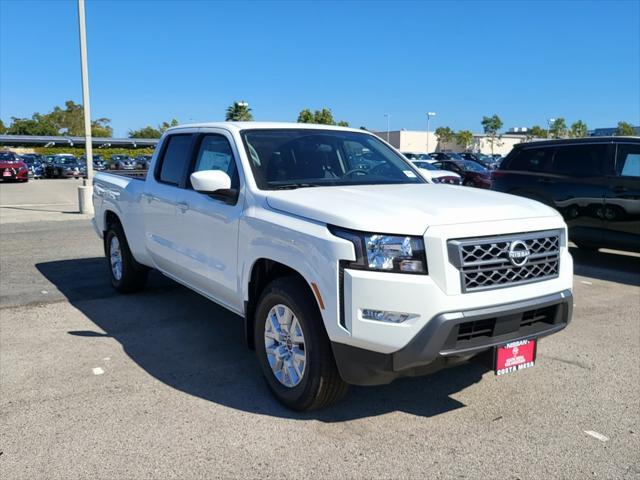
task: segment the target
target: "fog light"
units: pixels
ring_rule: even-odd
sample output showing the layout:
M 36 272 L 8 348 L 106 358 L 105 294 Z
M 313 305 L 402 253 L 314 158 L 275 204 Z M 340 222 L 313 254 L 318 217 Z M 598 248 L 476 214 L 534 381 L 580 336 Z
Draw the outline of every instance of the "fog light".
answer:
M 364 319 L 392 323 L 402 323 L 410 319 L 418 317 L 418 315 L 409 313 L 388 311 L 377 310 L 369 309 L 362 309 L 362 316 Z

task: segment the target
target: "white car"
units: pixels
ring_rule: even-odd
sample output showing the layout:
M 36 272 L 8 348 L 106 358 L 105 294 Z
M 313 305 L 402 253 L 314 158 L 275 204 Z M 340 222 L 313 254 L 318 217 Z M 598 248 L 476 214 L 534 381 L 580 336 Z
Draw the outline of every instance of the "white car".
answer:
M 494 192 L 426 182 L 413 165 L 381 139 L 365 131 L 323 125 L 226 122 L 178 126 L 165 132 L 155 152 L 146 180 L 99 172 L 94 180 L 95 229 L 103 240 L 112 286 L 125 294 L 142 289 L 151 267 L 231 311 L 244 321 L 247 343 L 254 351 L 271 391 L 284 405 L 297 410 L 321 409 L 344 396 L 348 384 L 385 384 L 400 376 L 419 375 L 486 355 L 500 374 L 533 366 L 539 339 L 563 329 L 571 319 L 573 271 L 565 224 L 558 212 L 536 201 Z

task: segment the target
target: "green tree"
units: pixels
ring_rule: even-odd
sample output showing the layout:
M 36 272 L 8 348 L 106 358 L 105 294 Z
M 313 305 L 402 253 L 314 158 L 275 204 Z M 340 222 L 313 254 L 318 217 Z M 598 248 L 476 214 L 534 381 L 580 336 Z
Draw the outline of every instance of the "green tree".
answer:
M 159 138 L 162 136 L 162 132 L 157 128 L 151 126 L 147 126 L 136 130 L 129 130 L 128 135 L 129 138 Z
M 455 135 L 455 139 L 457 144 L 467 150 L 471 147 L 474 139 L 472 131 L 467 130 L 459 130 Z
M 147 126 L 137 130 L 129 130 L 128 134 L 129 138 L 160 138 L 165 131 L 169 128 L 179 125 L 179 123 L 175 118 L 168 122 L 163 122 L 155 128 L 151 126 Z
M 554 119 L 551 123 L 549 128 L 549 132 L 550 138 L 554 138 L 557 139 L 562 138 L 567 136 L 568 130 L 565 119 L 561 117 Z
M 48 120 L 43 119 L 41 115 L 36 113 L 30 118 L 32 119 L 12 117 L 12 122 L 6 133 L 12 135 L 28 135 L 51 136 L 55 136 L 59 134 L 58 128 Z
M 537 125 L 535 125 L 530 128 L 529 128 L 527 133 L 530 139 L 531 138 L 547 138 L 548 132 L 544 129 Z
M 163 133 L 170 128 L 175 127 L 179 125 L 179 122 L 174 118 L 169 122 L 164 122 L 160 124 L 158 128 L 161 133 Z
M 629 123 L 624 121 L 620 121 L 617 126 L 616 133 L 617 136 L 633 136 L 637 135 L 637 134 L 633 125 Z
M 251 109 L 246 102 L 242 101 L 237 101 L 227 108 L 226 113 L 226 121 L 253 121 L 253 116 L 251 112 Z
M 495 114 L 490 117 L 483 116 L 481 123 L 485 134 L 488 136 L 492 154 L 494 153 L 494 147 L 496 144 L 500 144 L 500 137 L 498 133 L 503 126 L 503 122 L 497 114 Z
M 455 132 L 451 128 L 447 127 L 439 127 L 435 130 L 435 134 L 437 138 L 441 148 L 443 148 L 445 144 L 450 143 L 455 137 Z
M 299 114 L 297 121 L 297 123 L 315 123 L 314 119 L 314 115 L 312 111 L 307 108 L 302 110 Z
M 0 118 L 0 134 L 5 134 L 7 130 L 7 128 L 2 120 Z
M 299 112 L 297 123 L 308 123 L 330 125 L 335 125 L 348 127 L 349 126 L 348 122 L 344 121 L 336 122 L 330 109 L 326 108 L 312 112 L 310 109 L 306 108 Z
M 588 136 L 588 128 L 586 124 L 582 120 L 578 120 L 572 124 L 570 128 L 569 135 L 572 138 L 582 138 Z

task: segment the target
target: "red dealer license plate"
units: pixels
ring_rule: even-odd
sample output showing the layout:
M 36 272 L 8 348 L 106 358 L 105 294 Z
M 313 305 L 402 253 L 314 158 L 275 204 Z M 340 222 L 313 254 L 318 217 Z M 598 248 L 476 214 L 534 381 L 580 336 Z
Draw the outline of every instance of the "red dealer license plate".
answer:
M 496 375 L 501 375 L 513 372 L 534 366 L 536 355 L 536 340 L 523 340 L 510 343 L 502 346 L 496 347 L 495 352 L 495 371 Z

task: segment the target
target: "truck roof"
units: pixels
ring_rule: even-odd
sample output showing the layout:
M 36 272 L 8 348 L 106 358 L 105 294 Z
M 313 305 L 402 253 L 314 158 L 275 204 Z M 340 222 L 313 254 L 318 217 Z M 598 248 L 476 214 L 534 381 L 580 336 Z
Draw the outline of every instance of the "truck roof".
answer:
M 243 122 L 227 121 L 222 122 L 210 122 L 186 124 L 168 128 L 168 132 L 189 128 L 210 128 L 214 127 L 229 130 L 262 129 L 306 129 L 329 130 L 335 130 L 361 132 L 365 130 L 331 125 L 317 124 L 286 122 L 263 122 L 247 121 Z

